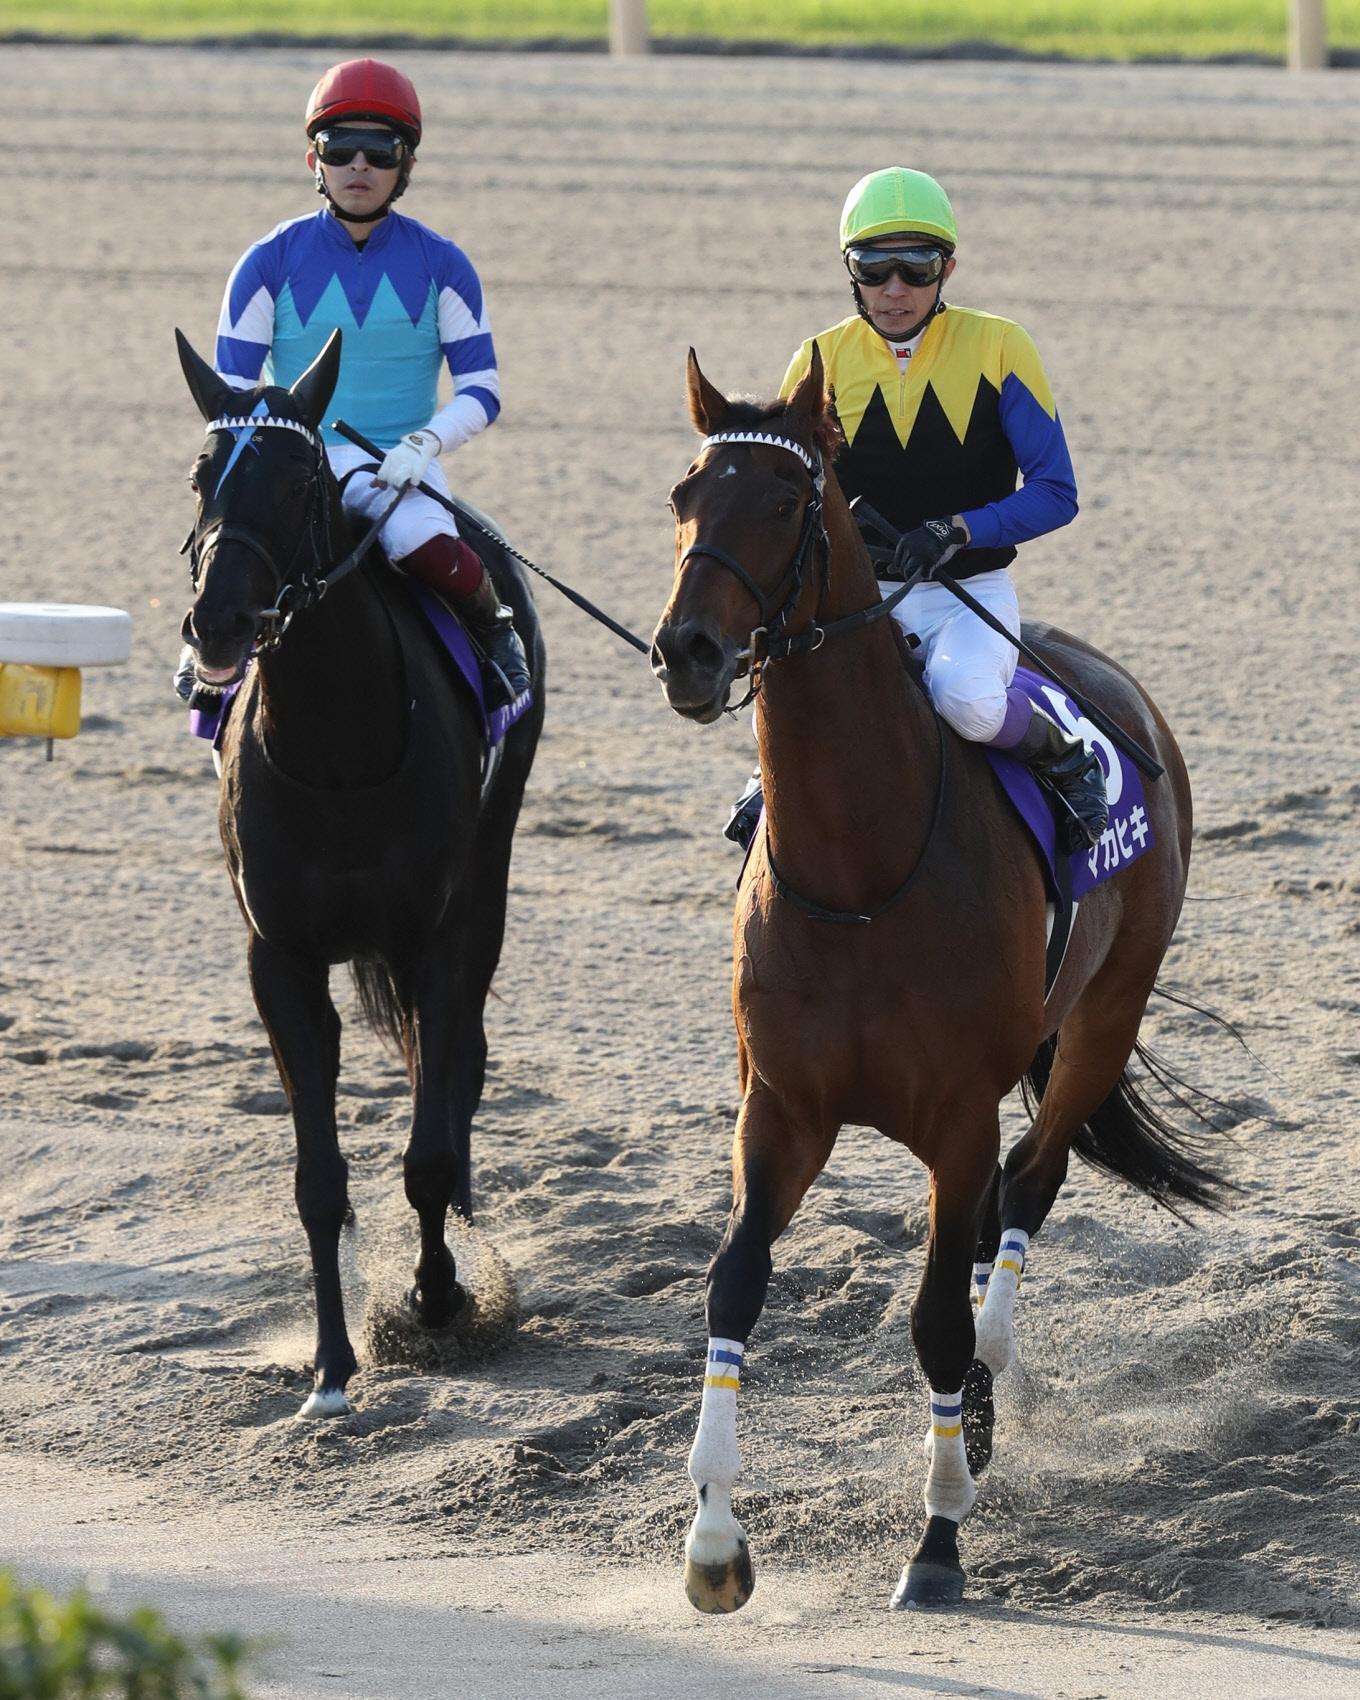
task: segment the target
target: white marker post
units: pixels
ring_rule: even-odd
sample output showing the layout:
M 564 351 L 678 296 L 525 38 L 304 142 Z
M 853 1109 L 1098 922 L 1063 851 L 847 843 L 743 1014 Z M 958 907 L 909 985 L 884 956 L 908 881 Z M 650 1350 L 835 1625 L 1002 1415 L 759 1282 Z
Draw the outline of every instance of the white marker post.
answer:
M 79 605 L 0 603 L 0 736 L 35 736 L 47 739 L 47 759 L 52 760 L 54 739 L 74 738 L 80 730 L 81 667 L 124 664 L 130 655 L 131 617 L 124 611 L 108 607 Z
M 1324 69 L 1328 64 L 1325 16 L 1325 0 L 1289 0 L 1289 43 L 1288 64 L 1291 71 Z
M 610 54 L 620 56 L 639 56 L 648 53 L 648 34 L 646 0 L 610 0 Z

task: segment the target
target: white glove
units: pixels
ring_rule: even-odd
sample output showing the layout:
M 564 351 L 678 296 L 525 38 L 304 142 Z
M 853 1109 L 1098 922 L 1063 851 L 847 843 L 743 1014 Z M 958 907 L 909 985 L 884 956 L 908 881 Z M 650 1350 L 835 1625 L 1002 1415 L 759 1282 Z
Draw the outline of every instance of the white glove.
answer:
M 386 455 L 376 473 L 376 482 L 396 489 L 421 482 L 430 463 L 442 447 L 440 438 L 431 429 L 419 429 L 403 437 Z

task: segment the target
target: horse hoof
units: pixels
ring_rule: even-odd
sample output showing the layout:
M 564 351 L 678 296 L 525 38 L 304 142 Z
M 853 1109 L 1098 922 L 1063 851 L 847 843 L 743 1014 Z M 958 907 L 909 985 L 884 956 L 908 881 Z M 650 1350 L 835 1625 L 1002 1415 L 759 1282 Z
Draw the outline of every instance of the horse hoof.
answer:
M 995 1415 L 992 1371 L 980 1360 L 975 1358 L 966 1375 L 963 1390 L 962 1425 L 969 1471 L 976 1479 L 985 1469 L 992 1459 Z
M 448 1326 L 462 1313 L 468 1302 L 467 1290 L 455 1281 L 447 1292 L 430 1293 L 418 1285 L 409 1290 L 408 1300 L 412 1314 L 421 1327 L 431 1330 L 439 1330 Z
M 754 1589 L 754 1575 L 748 1548 L 743 1538 L 736 1554 L 728 1560 L 708 1563 L 701 1563 L 687 1557 L 684 1572 L 685 1591 L 690 1602 L 698 1611 L 710 1614 L 728 1614 L 739 1610 L 749 1599 Z
M 962 1568 L 954 1568 L 930 1561 L 913 1560 L 904 1568 L 890 1606 L 895 1610 L 956 1604 L 963 1599 L 965 1576 Z
M 343 1389 L 339 1388 L 314 1389 L 297 1414 L 297 1420 L 310 1420 L 344 1415 L 350 1412 L 352 1408 Z

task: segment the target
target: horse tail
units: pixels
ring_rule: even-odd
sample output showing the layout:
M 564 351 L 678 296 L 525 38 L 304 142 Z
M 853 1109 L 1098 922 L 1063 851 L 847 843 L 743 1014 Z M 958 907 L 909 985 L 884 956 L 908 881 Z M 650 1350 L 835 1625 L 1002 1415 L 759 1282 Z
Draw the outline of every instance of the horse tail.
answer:
M 1183 1205 L 1223 1212 L 1239 1188 L 1210 1166 L 1201 1153 L 1209 1141 L 1205 1136 L 1177 1127 L 1154 1102 L 1127 1065 L 1107 1098 L 1076 1131 L 1071 1148 L 1090 1165 L 1126 1181 L 1182 1219 L 1188 1219 Z M 1157 1086 L 1208 1130 L 1218 1130 L 1207 1110 L 1229 1110 L 1229 1106 L 1181 1078 L 1152 1049 L 1136 1041 L 1133 1053 Z M 1020 1085 L 1027 1110 L 1033 1115 L 1047 1086 L 1057 1046 L 1057 1035 L 1043 1040 Z
M 389 966 L 381 958 L 354 959 L 350 964 L 351 976 L 363 1014 L 370 1027 L 380 1038 L 388 1040 L 404 1057 L 409 1069 L 412 1059 L 412 1037 L 409 993 L 398 982 Z

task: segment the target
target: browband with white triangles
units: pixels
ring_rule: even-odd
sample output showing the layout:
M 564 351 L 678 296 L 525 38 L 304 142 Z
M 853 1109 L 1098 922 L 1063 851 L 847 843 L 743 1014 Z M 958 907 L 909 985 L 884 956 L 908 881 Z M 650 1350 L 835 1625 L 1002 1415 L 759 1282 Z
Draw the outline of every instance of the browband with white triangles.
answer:
M 749 432 L 722 432 L 705 437 L 701 443 L 701 449 L 729 443 L 749 443 L 781 447 L 795 454 L 815 477 L 817 470 L 811 455 L 804 447 L 788 438 L 767 433 Z
M 313 446 L 321 448 L 320 439 L 310 428 L 300 422 L 267 416 L 223 416 L 208 423 L 205 428 L 205 435 L 221 430 L 238 430 L 242 428 L 286 428 L 304 436 Z

